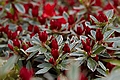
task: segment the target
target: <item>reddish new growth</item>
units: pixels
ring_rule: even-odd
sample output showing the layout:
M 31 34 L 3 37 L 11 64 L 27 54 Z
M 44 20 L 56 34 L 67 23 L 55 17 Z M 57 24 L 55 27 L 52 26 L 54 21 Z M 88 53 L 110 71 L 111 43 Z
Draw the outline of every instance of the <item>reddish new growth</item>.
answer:
M 49 62 L 54 65 L 56 64 L 56 60 L 57 60 L 59 56 L 58 45 L 57 40 L 55 39 L 53 39 L 51 43 L 51 54 L 53 58 L 51 58 L 50 57 Z
M 58 59 L 59 55 L 59 53 L 57 49 L 53 49 L 52 48 L 51 53 L 55 61 Z
M 50 17 L 51 17 L 55 15 L 56 15 L 55 10 L 54 11 L 55 6 L 49 3 L 45 5 L 43 9 L 43 17 L 47 17 L 45 18 Z
M 53 39 L 51 43 L 51 48 L 56 49 L 58 49 L 58 44 L 56 39 Z
M 33 74 L 33 70 L 31 68 L 30 70 L 25 67 L 23 67 L 20 69 L 20 73 L 18 74 L 20 74 L 20 78 L 23 80 L 30 80 L 32 78 Z
M 70 25 L 74 24 L 75 23 L 74 16 L 73 15 L 69 15 L 68 22 Z
M 98 14 L 97 18 L 99 22 L 107 22 L 108 20 L 108 19 L 104 13 L 102 12 L 104 11 L 99 11 Z
M 60 19 L 52 19 L 50 22 L 50 29 L 53 30 L 60 30 L 62 26 L 62 24 L 65 24 L 66 22 L 67 21 L 63 18 L 58 18 Z
M 77 35 L 82 35 L 84 31 L 80 26 L 78 26 L 76 31 L 75 31 Z
M 88 80 L 88 79 L 84 73 L 80 73 L 80 77 L 79 80 Z
M 34 17 L 38 17 L 39 7 L 40 6 L 34 6 L 32 9 L 32 16 Z
M 56 60 L 55 62 L 54 58 L 50 58 L 49 60 L 49 64 L 50 63 L 54 65 L 56 65 Z
M 101 41 L 103 39 L 103 35 L 99 27 L 96 31 L 96 41 Z
M 65 10 L 66 13 L 68 11 L 68 7 L 64 6 L 66 7 L 62 7 L 60 6 L 58 10 L 61 16 Z
M 42 31 L 44 32 L 39 32 L 39 38 L 41 41 L 43 43 L 47 41 L 48 33 L 47 35 L 46 31 Z
M 42 26 L 43 25 L 46 23 L 46 18 L 43 16 L 39 16 L 38 19 L 38 20 Z
M 33 31 L 33 28 L 34 26 L 30 24 L 31 25 L 29 25 L 27 30 L 31 32 Z
M 20 48 L 21 44 L 21 41 L 17 39 L 14 39 L 13 41 L 13 45 L 19 48 Z
M 32 32 L 36 33 L 34 34 L 39 33 L 39 28 L 36 24 L 33 28 L 34 31 Z
M 115 51 L 113 50 L 107 49 L 107 53 L 111 55 L 113 55 Z M 108 47 L 113 47 L 113 41 L 112 43 L 108 43 Z
M 70 49 L 68 44 L 66 42 L 63 48 L 64 53 L 63 51 L 64 55 L 66 53 L 70 53 Z
M 86 42 L 86 44 L 84 40 L 80 40 L 82 41 L 83 49 L 89 54 L 87 55 L 91 55 L 91 50 L 90 41 L 87 37 Z

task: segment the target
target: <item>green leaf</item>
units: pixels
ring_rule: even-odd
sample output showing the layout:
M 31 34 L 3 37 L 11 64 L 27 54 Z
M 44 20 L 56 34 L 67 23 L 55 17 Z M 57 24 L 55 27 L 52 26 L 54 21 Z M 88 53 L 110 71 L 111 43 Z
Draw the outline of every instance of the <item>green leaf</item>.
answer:
M 111 29 L 113 29 L 113 30 L 120 33 L 120 27 L 116 27 Z
M 86 20 L 85 25 L 88 26 L 90 28 L 95 28 L 96 30 L 97 26 L 93 25 L 89 24 L 91 23 L 87 21 Z
M 62 26 L 61 30 L 65 30 L 64 29 L 68 30 L 68 25 L 70 24 L 67 23 L 65 24 L 60 25 Z
M 47 49 L 43 47 L 42 48 L 41 46 L 39 51 L 42 53 L 43 53 L 47 52 Z
M 105 15 L 106 15 L 108 19 L 112 19 L 112 18 L 114 14 L 114 10 L 112 9 L 110 10 L 105 11 Z
M 103 28 L 102 31 L 103 35 L 107 30 L 108 28 L 109 27 L 107 23 Z
M 24 67 L 23 66 L 22 60 L 18 60 L 17 64 L 19 67 L 20 68 Z
M 110 61 L 111 64 L 115 65 L 120 66 L 120 60 L 114 60 Z
M 7 44 L 0 44 L 0 48 L 7 47 Z
M 28 70 L 32 69 L 32 65 L 30 61 L 28 61 L 26 65 L 26 68 L 30 69 Z
M 107 75 L 105 71 L 99 68 L 97 68 L 97 71 L 101 74 L 105 76 L 107 76 Z
M 64 60 L 67 56 L 68 58 L 69 53 L 67 54 L 62 55 L 61 59 Z
M 44 45 L 46 48 L 47 49 L 50 51 L 51 51 L 51 48 L 47 45 L 46 44 Z
M 40 46 L 34 46 L 29 48 L 25 51 L 28 52 L 34 52 L 40 50 Z
M 91 29 L 91 34 L 94 39 L 96 39 L 96 31 L 92 30 Z
M 20 49 L 20 53 L 23 54 L 27 55 L 28 57 L 28 54 L 22 49 Z
M 51 54 L 52 53 L 46 52 L 48 53 L 44 53 L 46 59 L 48 60 L 52 57 Z
M 101 46 L 97 46 L 99 47 L 92 53 L 94 54 L 98 54 L 102 52 L 102 51 L 106 49 L 105 47 L 100 45 Z
M 102 62 L 98 61 L 98 63 L 103 70 L 106 71 L 106 68 Z
M 34 52 L 30 54 L 26 60 L 28 60 L 32 58 L 37 52 Z
M 120 57 L 120 52 L 117 52 L 117 50 L 114 54 L 115 56 Z
M 69 70 L 66 68 L 66 64 L 59 64 L 55 67 L 57 67 L 57 69 L 65 70 Z
M 77 56 L 76 57 L 84 56 L 84 52 L 77 51 L 75 52 L 70 53 L 70 56 L 75 56 L 73 57 Z
M 36 44 L 40 44 L 41 43 L 38 37 L 34 36 L 32 38 L 32 42 Z
M 102 39 L 107 40 L 114 32 L 114 30 L 110 30 L 104 33 L 104 38 Z
M 53 16 L 52 19 L 58 19 L 63 18 L 63 16 Z
M 35 74 L 43 74 L 49 71 L 52 67 L 53 66 L 48 66 L 50 67 L 45 67 L 42 69 L 38 70 Z
M 0 72 L 1 72 L 3 73 L 0 73 L 0 77 L 1 76 L 8 73 L 8 71 L 9 73 L 11 69 L 12 70 L 14 66 L 14 64 L 18 61 L 19 57 L 18 55 L 13 55 L 13 56 L 9 58 L 5 64 L 1 67 L 0 68 Z
M 80 62 L 83 61 L 83 63 L 86 58 L 87 57 L 85 57 L 80 57 L 73 59 Z
M 59 34 L 70 34 L 70 31 L 61 31 L 63 32 L 59 32 Z
M 61 45 L 63 41 L 63 39 L 62 35 L 59 35 L 57 38 L 58 45 Z
M 79 61 L 79 66 L 81 66 L 87 59 L 87 57 L 79 57 L 74 59 L 75 61 Z
M 120 48 L 108 47 L 106 47 L 106 49 L 113 50 L 120 50 Z
M 105 62 L 109 62 L 114 65 L 120 66 L 120 60 L 114 59 L 103 59 Z
M 18 11 L 22 13 L 25 13 L 25 9 L 23 5 L 18 3 L 16 3 L 15 6 Z
M 120 37 L 112 37 L 114 38 L 110 38 L 104 42 L 116 42 L 120 41 Z
M 99 22 L 94 16 L 90 15 L 90 18 L 97 23 Z
M 96 70 L 97 66 L 97 62 L 91 58 L 88 58 L 87 63 L 88 68 L 93 72 Z
M 69 63 L 65 60 L 61 60 L 63 61 L 59 64 L 58 64 L 61 70 L 67 70 L 69 69 L 65 66 Z
M 5 7 L 5 9 L 9 12 L 11 11 L 9 10 L 13 7 L 12 6 L 9 2 Z
M 43 63 L 36 66 L 40 68 L 48 67 L 52 66 L 52 64 L 48 63 Z
M 78 42 L 74 42 L 72 43 L 71 43 L 69 47 L 70 47 L 70 50 L 75 49 L 73 48 L 77 45 L 75 44 L 78 44 Z
M 86 10 L 82 10 L 78 12 L 78 15 L 76 23 L 78 23 L 78 20 L 80 20 L 82 15 L 84 15 L 86 12 Z M 85 8 L 85 7 L 81 5 L 80 7 L 74 7 L 74 9 L 77 8 L 75 9 L 80 9 Z
M 0 11 L 0 19 L 4 13 L 4 9 Z M 5 20 L 6 20 L 6 19 L 5 18 Z
M 120 48 L 120 42 L 118 41 L 119 42 L 114 42 L 111 47 L 114 48 Z
M 15 31 L 17 26 L 15 25 L 17 24 L 14 24 L 10 23 L 9 25 L 9 29 Z
M 96 39 L 90 35 L 87 36 L 94 40 Z
M 63 15 L 63 16 L 65 19 L 67 21 L 69 17 L 69 16 L 64 10 Z

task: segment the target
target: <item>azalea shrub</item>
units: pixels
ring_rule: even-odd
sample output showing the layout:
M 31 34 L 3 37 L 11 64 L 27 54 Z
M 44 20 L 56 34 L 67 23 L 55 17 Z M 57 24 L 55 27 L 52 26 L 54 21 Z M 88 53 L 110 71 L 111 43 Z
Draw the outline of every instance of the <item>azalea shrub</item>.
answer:
M 120 66 L 120 0 L 0 0 L 0 80 L 118 80 L 119 76 Z

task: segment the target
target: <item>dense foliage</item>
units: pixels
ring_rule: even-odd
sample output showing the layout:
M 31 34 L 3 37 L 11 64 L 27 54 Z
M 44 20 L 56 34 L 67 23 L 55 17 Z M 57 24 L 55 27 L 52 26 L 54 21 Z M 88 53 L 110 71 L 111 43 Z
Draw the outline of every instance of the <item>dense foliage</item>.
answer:
M 0 0 L 0 80 L 118 80 L 120 75 L 119 73 L 120 69 L 120 0 Z

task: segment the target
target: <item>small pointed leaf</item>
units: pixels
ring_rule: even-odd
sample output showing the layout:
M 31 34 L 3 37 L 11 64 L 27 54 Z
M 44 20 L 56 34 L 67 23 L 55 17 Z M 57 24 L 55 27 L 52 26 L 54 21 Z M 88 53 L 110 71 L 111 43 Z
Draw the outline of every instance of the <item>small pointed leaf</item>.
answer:
M 96 39 L 96 31 L 92 30 L 91 29 L 91 34 L 94 39 Z
M 97 66 L 97 62 L 91 58 L 88 58 L 87 63 L 88 68 L 93 72 L 96 70 Z
M 92 53 L 94 54 L 98 54 L 102 52 L 104 49 L 105 51 L 105 47 L 104 46 L 100 46 Z
M 43 74 L 49 71 L 52 67 L 52 66 L 48 67 L 44 67 L 43 69 L 38 70 L 35 74 Z
M 107 10 L 105 13 L 105 15 L 106 15 L 108 19 L 112 19 L 112 18 L 114 14 L 114 10 L 112 8 L 111 10 Z
M 15 5 L 16 8 L 19 12 L 24 13 L 25 13 L 25 9 L 23 5 L 18 3 L 16 4 Z
M 106 71 L 106 68 L 102 62 L 98 61 L 98 63 L 103 70 Z
M 104 38 L 103 39 L 105 40 L 109 38 L 114 32 L 114 30 L 110 30 L 104 33 Z
M 90 18 L 97 23 L 98 22 L 99 22 L 94 16 L 90 15 Z
M 40 50 L 40 46 L 34 46 L 29 48 L 25 51 L 28 52 L 34 52 Z

